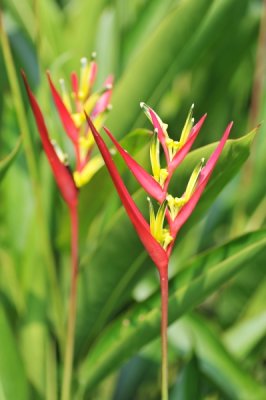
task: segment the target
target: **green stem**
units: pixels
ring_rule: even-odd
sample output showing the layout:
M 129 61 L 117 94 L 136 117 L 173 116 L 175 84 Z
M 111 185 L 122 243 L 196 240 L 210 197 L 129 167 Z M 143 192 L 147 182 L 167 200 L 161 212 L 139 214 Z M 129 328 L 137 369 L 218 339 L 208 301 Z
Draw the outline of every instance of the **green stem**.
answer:
M 38 166 L 34 151 L 34 147 L 32 141 L 21 94 L 9 42 L 4 26 L 2 11 L 0 9 L 0 36 L 5 64 L 15 109 L 22 137 L 28 167 L 31 178 L 34 193 L 36 201 L 36 216 L 38 219 L 38 223 L 40 230 L 42 249 L 47 267 L 48 278 L 50 285 L 54 308 L 53 310 L 55 315 L 53 315 L 55 327 L 59 339 L 60 347 L 63 345 L 63 327 L 62 312 L 63 308 L 59 291 L 59 286 L 57 280 L 55 263 L 51 247 L 42 200 L 42 195 L 39 180 L 39 175 Z
M 71 400 L 71 384 L 72 378 L 73 360 L 74 348 L 75 326 L 76 322 L 77 288 L 78 266 L 78 218 L 77 207 L 70 208 L 71 228 L 71 254 L 72 262 L 71 281 L 71 285 L 69 301 L 69 310 L 68 319 L 67 334 L 65 354 L 64 367 L 61 398 L 63 400 Z
M 162 358 L 161 377 L 162 381 L 161 390 L 162 395 L 161 400 L 168 400 L 168 342 L 167 338 L 168 316 L 168 275 L 167 270 L 160 273 L 161 298 L 161 348 Z

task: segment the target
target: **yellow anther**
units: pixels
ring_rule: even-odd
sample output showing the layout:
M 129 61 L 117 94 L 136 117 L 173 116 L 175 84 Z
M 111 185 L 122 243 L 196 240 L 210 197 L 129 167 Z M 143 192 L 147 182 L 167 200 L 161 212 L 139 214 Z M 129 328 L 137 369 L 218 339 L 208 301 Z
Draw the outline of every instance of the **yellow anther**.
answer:
M 87 153 L 87 152 L 92 146 L 95 142 L 92 134 L 90 134 L 86 136 L 81 136 L 79 139 L 79 145 L 80 149 Z
M 198 180 L 201 170 L 202 170 L 205 159 L 203 158 L 202 158 L 193 171 L 190 178 L 188 183 L 186 189 L 184 196 L 186 200 L 186 201 L 190 199 L 196 188 Z
M 180 142 L 174 140 L 168 137 L 166 140 L 166 145 L 167 147 L 170 160 L 171 161 L 178 150 L 179 150 L 180 146 Z
M 95 143 L 93 135 L 91 133 L 87 134 L 86 132 L 86 134 L 79 137 L 79 148 L 80 156 L 81 160 L 84 160 L 87 156 L 88 152 L 92 147 L 94 144 Z
M 150 157 L 152 172 L 155 179 L 156 180 L 159 182 L 160 180 L 160 169 L 161 171 L 160 162 L 160 144 L 158 138 L 157 132 L 155 131 L 153 136 L 152 139 L 150 149 Z
M 90 160 L 82 170 L 83 171 L 74 171 L 73 176 L 76 186 L 79 188 L 86 184 L 104 164 L 102 157 L 98 156 L 96 156 Z
M 168 127 L 168 124 L 165 124 L 158 115 L 153 111 L 156 116 L 159 123 L 166 137 L 168 137 L 167 131 Z M 152 123 L 152 119 L 149 111 L 149 107 L 143 102 L 142 103 L 141 101 L 140 106 L 144 111 L 145 114 Z
M 200 162 L 195 168 L 192 173 L 183 196 L 179 198 L 178 197 L 174 197 L 170 195 L 167 195 L 166 200 L 167 200 L 170 213 L 172 219 L 173 221 L 176 217 L 181 208 L 187 203 L 193 194 L 197 186 L 198 181 L 202 167 L 203 169 L 204 158 L 202 158 Z
M 163 186 L 168 175 L 168 173 L 167 169 L 163 168 L 161 170 L 160 168 L 159 182 L 161 186 Z
M 189 112 L 184 126 L 182 131 L 181 136 L 179 141 L 175 141 L 167 136 L 166 141 L 166 145 L 167 147 L 170 160 L 171 161 L 179 149 L 184 145 L 188 138 L 194 123 L 194 118 L 192 118 L 194 106 L 194 104 L 192 104 L 192 105 Z
M 192 105 L 189 112 L 184 126 L 181 134 L 180 141 L 180 145 L 183 146 L 187 140 L 191 130 L 193 126 L 194 121 L 193 114 L 194 104 L 192 104 Z
M 165 250 L 169 244 L 173 239 L 170 234 L 169 230 L 165 228 L 163 228 L 166 210 L 167 206 L 167 202 L 162 203 L 159 208 L 157 214 L 155 215 L 153 206 L 151 201 L 149 197 L 148 199 L 147 199 L 149 203 L 150 221 L 150 230 L 152 235 L 160 244 Z
M 81 101 L 85 101 L 86 98 L 89 92 L 89 82 L 90 70 L 90 66 L 86 57 L 84 57 L 80 60 L 81 64 L 80 75 L 80 79 L 79 98 Z
M 80 128 L 83 123 L 84 122 L 86 118 L 84 112 L 80 112 L 82 113 L 73 113 L 71 116 L 73 120 L 76 127 L 79 128 Z
M 170 233 L 169 229 L 163 229 L 163 248 L 166 250 L 169 244 L 173 241 L 173 237 L 170 234 Z
M 59 81 L 61 88 L 62 99 L 65 106 L 70 113 L 71 113 L 72 108 L 71 104 L 71 100 L 68 92 L 67 91 L 64 79 L 60 79 Z
M 172 220 L 174 220 L 178 213 L 180 209 L 184 206 L 186 202 L 185 201 L 181 196 L 181 198 L 170 196 L 172 195 L 167 195 L 166 200 L 167 200 L 170 213 Z
M 102 128 L 105 121 L 109 112 L 111 109 L 112 108 L 108 106 L 105 111 L 102 112 L 96 116 L 93 122 L 96 129 L 96 130 L 100 130 Z
M 105 93 L 108 89 L 106 87 L 101 90 L 94 93 L 90 96 L 89 96 L 84 105 L 84 109 L 88 115 L 90 115 L 96 105 L 97 101 L 100 99 L 101 95 Z
M 168 137 L 167 137 L 166 141 L 165 141 L 167 146 L 172 147 L 174 140 Z
M 156 129 L 155 131 L 152 140 L 150 148 L 150 158 L 152 170 L 153 175 L 155 180 L 162 186 L 163 186 L 166 179 L 168 175 L 168 173 L 167 169 L 163 168 L 161 168 L 160 163 L 160 143 L 158 137 Z

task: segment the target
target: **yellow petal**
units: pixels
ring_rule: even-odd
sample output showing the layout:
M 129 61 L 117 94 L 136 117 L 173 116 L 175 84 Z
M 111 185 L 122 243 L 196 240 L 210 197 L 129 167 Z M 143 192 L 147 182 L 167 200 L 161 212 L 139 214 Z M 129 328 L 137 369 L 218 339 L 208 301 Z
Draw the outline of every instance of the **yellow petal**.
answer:
M 73 176 L 76 186 L 80 188 L 81 187 L 87 183 L 104 164 L 102 157 L 98 156 L 93 157 L 88 163 L 82 170 L 83 171 L 74 171 Z
M 181 134 L 180 141 L 180 145 L 183 146 L 187 140 L 190 132 L 193 126 L 194 121 L 193 117 L 193 113 L 194 105 L 193 103 L 192 105 L 189 112 L 184 126 Z
M 190 178 L 186 188 L 185 193 L 183 197 L 187 200 L 189 200 L 193 193 L 196 187 L 197 183 L 201 170 L 202 170 L 205 159 L 203 158 L 202 158 L 193 171 Z
M 152 141 L 150 147 L 150 158 L 152 170 L 153 175 L 155 179 L 159 182 L 160 178 L 160 150 L 158 136 L 156 132 L 155 132 L 153 136 Z

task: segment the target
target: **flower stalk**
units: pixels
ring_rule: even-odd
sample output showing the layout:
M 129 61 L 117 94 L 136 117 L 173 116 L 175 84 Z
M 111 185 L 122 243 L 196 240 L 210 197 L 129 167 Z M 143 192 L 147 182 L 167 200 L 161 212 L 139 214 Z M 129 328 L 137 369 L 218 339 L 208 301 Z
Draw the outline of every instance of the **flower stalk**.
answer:
M 167 337 L 168 317 L 168 275 L 167 270 L 161 272 L 160 275 L 161 299 L 161 352 L 162 356 L 161 371 L 161 380 L 162 384 L 161 387 L 162 396 L 162 400 L 168 400 L 168 341 Z
M 71 386 L 73 363 L 74 348 L 75 328 L 76 321 L 77 299 L 77 289 L 78 267 L 78 218 L 77 205 L 69 209 L 71 225 L 71 284 L 69 300 L 67 332 L 63 375 L 61 399 L 64 400 L 71 400 Z

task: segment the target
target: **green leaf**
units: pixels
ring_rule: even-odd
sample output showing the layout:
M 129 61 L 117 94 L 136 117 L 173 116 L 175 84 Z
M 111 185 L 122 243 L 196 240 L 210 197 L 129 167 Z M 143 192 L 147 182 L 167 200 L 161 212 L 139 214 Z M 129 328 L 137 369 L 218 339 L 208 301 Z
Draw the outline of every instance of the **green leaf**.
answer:
M 99 23 L 98 31 L 96 41 L 96 48 L 98 69 L 97 76 L 96 87 L 97 85 L 101 86 L 107 77 L 111 74 L 116 76 L 117 72 L 119 42 L 118 41 L 117 22 L 117 18 L 113 8 L 107 8 L 102 14 Z
M 193 0 L 181 1 L 166 18 L 161 23 L 153 35 L 147 40 L 145 45 L 127 69 L 122 78 L 117 84 L 113 99 L 114 109 L 108 121 L 108 126 L 113 130 L 116 135 L 131 130 L 134 122 L 140 110 L 139 103 L 149 98 L 151 93 L 161 80 L 173 58 L 173 54 L 179 54 L 191 37 L 193 37 L 195 32 L 195 27 L 199 25 L 202 19 L 204 14 L 210 5 L 210 2 L 206 0 L 199 0 L 196 2 Z M 120 116 L 128 116 L 123 118 Z M 136 78 L 138 82 L 136 85 Z
M 162 2 L 161 0 L 154 0 L 140 5 L 139 9 L 136 14 L 134 20 L 131 22 L 130 27 L 124 34 L 126 34 L 124 45 L 125 60 L 127 65 L 134 54 L 141 50 L 141 46 L 146 45 L 146 40 L 152 33 L 161 22 L 163 18 L 168 13 L 171 6 L 174 0 L 166 0 Z M 122 24 L 125 20 L 125 12 L 128 10 L 125 10 L 124 2 L 126 1 L 122 0 L 121 9 L 120 11 L 119 9 L 121 16 L 120 16 Z
M 256 346 L 259 341 L 265 338 L 266 328 L 266 311 L 264 311 L 248 319 L 244 319 L 235 324 L 232 328 L 228 330 L 224 336 L 224 340 L 227 347 L 233 354 L 241 359 L 243 359 L 248 356 L 249 352 Z
M 212 2 L 187 0 L 181 2 L 174 8 L 168 14 L 149 37 L 136 56 L 128 66 L 124 74 L 116 87 L 113 100 L 114 109 L 108 121 L 108 125 L 117 137 L 137 126 L 142 122 L 143 117 L 138 118 L 140 114 L 139 102 L 144 101 L 149 103 L 154 107 L 160 100 L 167 89 L 180 72 L 191 69 L 211 45 L 216 45 L 220 42 L 220 37 L 228 33 L 234 35 L 235 20 L 239 20 L 244 15 L 248 1 L 239 0 L 235 1 L 229 0 L 217 0 Z M 136 76 L 139 80 L 136 86 Z
M 141 275 L 150 270 L 152 263 L 147 257 L 139 240 L 124 210 L 121 208 L 111 221 L 104 219 L 105 229 L 95 242 L 95 234 L 90 236 L 90 250 L 83 259 L 79 282 L 79 292 L 80 296 L 79 305 L 77 336 L 77 351 L 85 350 L 92 339 L 102 328 L 107 319 L 111 316 L 116 306 L 122 306 L 125 300 L 129 298 L 130 291 Z M 188 223 L 189 227 L 200 219 L 225 185 L 229 182 L 248 156 L 250 144 L 254 136 L 254 131 L 240 139 L 228 141 L 202 198 Z M 186 182 L 186 178 L 203 155 L 207 159 L 217 144 L 213 144 L 194 151 L 190 153 L 179 168 L 173 181 L 182 185 Z M 148 211 L 146 196 L 139 190 L 134 197 L 141 209 Z M 90 205 L 87 214 L 101 205 L 101 199 L 95 199 L 94 188 L 90 194 L 91 198 L 86 201 Z M 104 182 L 100 174 L 103 200 L 105 199 L 107 190 L 103 190 Z M 93 182 L 96 191 L 99 183 L 96 178 Z
M 200 374 L 197 357 L 194 354 L 192 357 L 182 369 L 175 386 L 171 393 L 170 400 L 180 400 L 187 399 L 200 400 Z
M 21 139 L 19 139 L 13 150 L 7 156 L 1 160 L 0 161 L 0 180 L 3 179 L 4 176 L 10 166 L 16 157 L 19 151 L 21 143 Z
M 230 398 L 237 400 L 248 400 L 252 399 L 263 400 L 266 396 L 266 392 L 264 388 L 253 379 L 250 375 L 227 351 L 219 339 L 219 333 L 215 331 L 209 326 L 205 320 L 198 315 L 194 314 L 183 317 L 174 330 L 171 329 L 170 339 L 172 344 L 176 343 L 178 349 L 180 349 L 179 337 L 181 335 L 187 339 L 186 351 L 192 351 L 196 353 L 200 369 Z M 181 344 L 181 351 L 183 350 Z
M 86 0 L 76 0 L 73 4 L 67 11 L 69 20 L 66 31 L 65 44 L 67 52 L 71 48 L 71 55 L 74 60 L 88 55 L 95 50 L 94 46 L 98 23 L 101 15 L 108 0 L 90 0 L 89 2 Z
M 23 291 L 21 287 L 21 283 L 18 278 L 16 269 L 15 262 L 12 252 L 8 249 L 9 251 L 0 248 L 0 266 L 1 264 L 0 273 L 0 282 L 4 282 L 4 284 L 1 288 L 2 293 L 7 300 L 15 307 L 17 313 L 20 314 L 25 310 L 25 300 Z
M 1 342 L 0 351 L 0 396 L 1 400 L 10 400 L 12 399 L 29 400 L 29 390 L 24 369 L 22 363 L 17 347 L 16 342 L 1 304 L 0 305 L 0 344 Z
M 254 258 L 266 243 L 266 229 L 243 236 L 199 256 L 186 265 L 183 270 L 174 277 L 170 282 L 169 305 L 169 323 L 173 322 L 189 310 L 202 302 L 208 296 L 231 278 L 244 267 L 249 259 Z M 160 291 L 144 302 L 136 305 L 128 312 L 121 316 L 104 331 L 100 338 L 91 349 L 86 360 L 82 363 L 79 376 L 81 384 L 88 390 L 90 389 L 108 374 L 119 366 L 127 359 L 152 340 L 158 337 L 160 333 Z
M 6 0 L 4 1 L 5 7 L 8 11 L 9 10 L 18 21 L 20 25 L 21 28 L 25 29 L 28 35 L 31 39 L 33 41 L 35 37 L 35 32 L 36 26 L 34 13 L 30 4 L 27 0 L 23 0 L 18 2 L 15 0 Z

